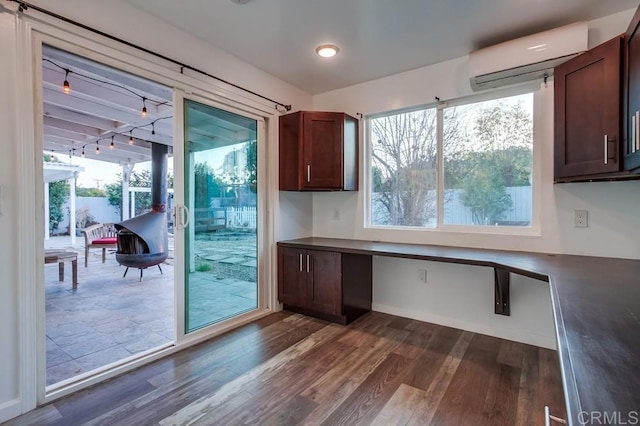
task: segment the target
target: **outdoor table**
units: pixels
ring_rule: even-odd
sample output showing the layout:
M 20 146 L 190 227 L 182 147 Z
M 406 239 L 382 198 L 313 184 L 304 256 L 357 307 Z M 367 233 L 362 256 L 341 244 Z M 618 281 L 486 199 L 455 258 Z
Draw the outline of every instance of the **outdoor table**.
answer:
M 58 263 L 59 273 L 59 280 L 60 282 L 64 281 L 64 261 L 71 261 L 72 267 L 72 285 L 73 289 L 77 289 L 78 282 L 77 277 L 77 259 L 78 253 L 70 251 L 62 250 L 45 250 L 45 264 Z

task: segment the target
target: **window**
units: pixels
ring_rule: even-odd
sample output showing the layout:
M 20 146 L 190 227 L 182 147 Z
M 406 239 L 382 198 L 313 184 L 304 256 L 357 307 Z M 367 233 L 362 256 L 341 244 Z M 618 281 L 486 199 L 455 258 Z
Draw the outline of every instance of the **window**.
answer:
M 369 119 L 371 179 L 369 204 L 370 224 L 374 226 L 444 228 L 454 226 L 477 227 L 485 226 L 514 227 L 530 227 L 532 222 L 533 116 L 533 92 L 503 98 L 445 105 L 377 116 Z

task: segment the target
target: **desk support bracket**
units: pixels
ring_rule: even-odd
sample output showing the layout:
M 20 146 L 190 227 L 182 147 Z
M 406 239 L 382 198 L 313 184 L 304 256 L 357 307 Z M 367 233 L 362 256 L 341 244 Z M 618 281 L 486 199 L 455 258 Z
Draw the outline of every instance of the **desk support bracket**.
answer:
M 495 314 L 510 316 L 510 297 L 509 293 L 510 287 L 510 274 L 508 270 L 498 268 L 494 266 L 495 288 L 494 296 L 495 300 Z

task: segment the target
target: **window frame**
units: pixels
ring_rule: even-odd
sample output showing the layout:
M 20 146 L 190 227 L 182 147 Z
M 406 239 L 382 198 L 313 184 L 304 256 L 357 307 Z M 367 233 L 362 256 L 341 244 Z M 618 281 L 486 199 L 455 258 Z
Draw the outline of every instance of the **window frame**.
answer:
M 541 236 L 540 220 L 540 173 L 541 165 L 540 144 L 542 115 L 539 109 L 541 102 L 542 90 L 539 82 L 530 82 L 525 84 L 480 93 L 445 101 L 440 101 L 407 108 L 402 108 L 371 114 L 364 117 L 365 136 L 364 147 L 364 203 L 363 213 L 364 229 L 387 232 L 392 231 L 407 232 L 465 233 L 497 235 L 532 236 Z M 530 226 L 501 226 L 444 224 L 444 122 L 443 113 L 445 108 L 465 105 L 515 96 L 530 93 L 533 97 L 532 167 L 531 185 L 532 189 L 531 222 Z M 436 223 L 434 227 L 381 225 L 372 223 L 372 189 L 373 184 L 372 173 L 373 158 L 372 131 L 371 121 L 377 118 L 423 110 L 435 108 L 437 116 L 437 142 L 436 211 Z

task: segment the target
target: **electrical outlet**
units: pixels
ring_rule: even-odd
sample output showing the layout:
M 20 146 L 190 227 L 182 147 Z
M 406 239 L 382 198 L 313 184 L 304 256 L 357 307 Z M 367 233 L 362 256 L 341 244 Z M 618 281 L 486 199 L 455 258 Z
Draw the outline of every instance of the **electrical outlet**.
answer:
M 427 270 L 425 269 L 418 269 L 418 277 L 419 281 L 426 283 L 427 281 Z
M 333 211 L 333 220 L 340 220 L 341 214 L 341 212 L 339 208 L 334 208 Z
M 575 210 L 574 213 L 574 227 L 588 227 L 588 211 L 586 210 Z

